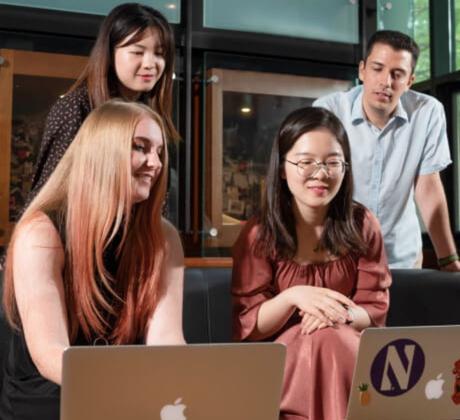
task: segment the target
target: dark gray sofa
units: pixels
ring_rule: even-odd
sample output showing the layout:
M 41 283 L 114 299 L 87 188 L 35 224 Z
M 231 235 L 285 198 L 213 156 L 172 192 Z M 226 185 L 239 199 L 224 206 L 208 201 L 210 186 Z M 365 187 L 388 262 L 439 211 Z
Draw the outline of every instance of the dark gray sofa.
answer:
M 452 324 L 460 324 L 460 274 L 447 273 L 428 269 L 394 269 L 392 273 L 393 282 L 390 291 L 390 308 L 387 320 L 387 326 L 435 325 Z M 188 342 L 223 342 L 231 340 L 231 311 L 230 292 L 231 268 L 191 268 L 187 270 L 184 288 L 184 302 L 183 319 L 185 336 Z
M 387 323 L 390 326 L 460 324 L 460 274 L 454 274 L 425 269 L 423 270 L 392 270 L 393 282 L 390 290 L 391 300 Z M 188 268 L 186 272 L 184 292 L 183 322 L 185 338 L 191 343 L 224 342 L 231 341 L 231 307 L 230 292 L 231 268 Z M 9 333 L 0 310 L 0 364 L 6 349 Z

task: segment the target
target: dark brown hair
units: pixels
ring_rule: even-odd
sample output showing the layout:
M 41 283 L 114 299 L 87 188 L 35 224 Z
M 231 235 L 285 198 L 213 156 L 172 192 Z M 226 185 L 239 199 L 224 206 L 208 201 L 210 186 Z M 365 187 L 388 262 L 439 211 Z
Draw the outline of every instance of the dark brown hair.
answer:
M 323 232 L 319 242 L 319 249 L 327 250 L 334 255 L 343 255 L 352 250 L 358 252 L 364 252 L 366 247 L 361 234 L 361 225 L 364 212 L 364 207 L 353 201 L 353 180 L 351 164 L 350 148 L 346 131 L 337 117 L 327 109 L 316 107 L 305 107 L 292 112 L 283 122 L 274 141 L 269 162 L 266 180 L 266 189 L 259 218 L 261 228 L 255 243 L 255 250 L 256 254 L 269 257 L 288 258 L 294 258 L 297 248 L 297 239 L 295 225 L 295 217 L 292 208 L 292 194 L 289 189 L 286 180 L 280 176 L 286 155 L 300 137 L 304 134 L 323 127 L 328 130 L 335 136 L 343 151 L 344 158 L 348 165 L 340 189 L 329 205 Z
M 118 81 L 114 66 L 114 50 L 128 35 L 133 35 L 125 46 L 139 41 L 149 29 L 157 31 L 160 40 L 162 45 L 165 62 L 165 68 L 161 77 L 152 90 L 141 95 L 140 101 L 149 106 L 161 116 L 164 122 L 167 135 L 169 139 L 176 140 L 179 136 L 172 122 L 171 114 L 172 108 L 172 93 L 175 49 L 173 32 L 166 18 L 158 11 L 148 6 L 135 3 L 125 3 L 114 8 L 104 20 L 99 31 L 95 44 L 90 54 L 87 65 L 71 90 L 75 89 L 83 85 L 87 86 L 91 107 L 95 108 L 112 98 L 120 96 L 118 89 Z
M 416 42 L 410 37 L 402 32 L 390 30 L 382 30 L 374 33 L 369 39 L 367 45 L 365 58 L 365 62 L 372 52 L 373 47 L 377 44 L 382 44 L 387 45 L 391 47 L 396 51 L 403 50 L 410 52 L 412 56 L 412 74 L 414 71 L 416 66 L 420 51 L 418 46 Z

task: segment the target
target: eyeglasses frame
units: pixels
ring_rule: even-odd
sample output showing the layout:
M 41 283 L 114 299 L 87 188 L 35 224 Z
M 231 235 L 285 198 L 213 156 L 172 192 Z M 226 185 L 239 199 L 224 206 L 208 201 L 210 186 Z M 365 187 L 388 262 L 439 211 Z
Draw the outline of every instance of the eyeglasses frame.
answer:
M 323 169 L 328 177 L 331 177 L 330 169 L 327 164 L 327 162 L 325 162 L 313 160 L 316 166 L 315 170 L 309 175 L 309 177 L 313 177 L 314 176 L 322 169 Z M 297 167 L 297 171 L 299 175 L 303 176 L 305 174 L 301 173 L 304 170 L 298 165 L 303 161 L 301 160 L 297 161 L 299 162 L 294 162 L 287 159 L 283 159 L 287 162 Z M 349 163 L 343 160 L 339 159 L 339 160 L 342 164 L 342 168 L 341 173 L 344 173 L 347 169 L 349 165 Z

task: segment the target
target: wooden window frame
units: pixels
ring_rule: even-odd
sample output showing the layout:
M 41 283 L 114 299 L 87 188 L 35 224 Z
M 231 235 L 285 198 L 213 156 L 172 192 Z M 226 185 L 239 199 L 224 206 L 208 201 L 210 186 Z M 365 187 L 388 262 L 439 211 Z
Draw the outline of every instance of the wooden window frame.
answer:
M 222 184 L 223 170 L 222 166 L 223 158 L 223 95 L 225 91 L 254 94 L 276 95 L 296 97 L 315 98 L 330 93 L 347 90 L 354 84 L 349 80 L 339 80 L 335 79 L 249 71 L 233 70 L 217 68 L 208 69 L 207 77 L 208 83 L 206 102 L 206 146 L 205 190 L 205 213 L 212 227 L 216 229 L 217 236 L 207 238 L 204 244 L 208 247 L 229 247 L 233 245 L 241 229 L 241 225 L 224 224 L 223 219 L 223 199 Z

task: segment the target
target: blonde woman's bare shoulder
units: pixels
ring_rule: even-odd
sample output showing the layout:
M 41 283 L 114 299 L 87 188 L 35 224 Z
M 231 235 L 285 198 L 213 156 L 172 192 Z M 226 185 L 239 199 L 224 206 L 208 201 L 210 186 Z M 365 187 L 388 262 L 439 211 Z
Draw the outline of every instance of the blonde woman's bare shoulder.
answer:
M 163 233 L 165 238 L 166 246 L 166 250 L 169 259 L 172 259 L 178 263 L 178 264 L 183 265 L 184 257 L 182 244 L 179 233 L 174 225 L 166 219 L 162 217 L 162 225 Z
M 169 238 L 176 237 L 179 239 L 179 235 L 177 230 L 175 226 L 168 220 L 162 216 L 161 220 L 163 232 L 165 236 L 165 238 Z
M 44 213 L 39 213 L 27 222 L 19 223 L 14 240 L 12 261 L 14 274 L 14 282 L 17 295 L 25 296 L 32 290 L 38 291 L 40 286 L 47 287 L 51 284 L 56 285 L 60 285 L 60 276 L 64 266 L 65 261 L 65 257 L 62 243 L 58 232 L 52 221 Z
M 56 227 L 49 217 L 44 212 L 37 212 L 37 214 L 27 221 L 18 224 L 15 233 L 15 239 L 14 246 L 15 250 L 20 248 L 21 252 L 28 250 L 42 249 L 59 251 L 62 252 L 63 248 L 61 239 Z

